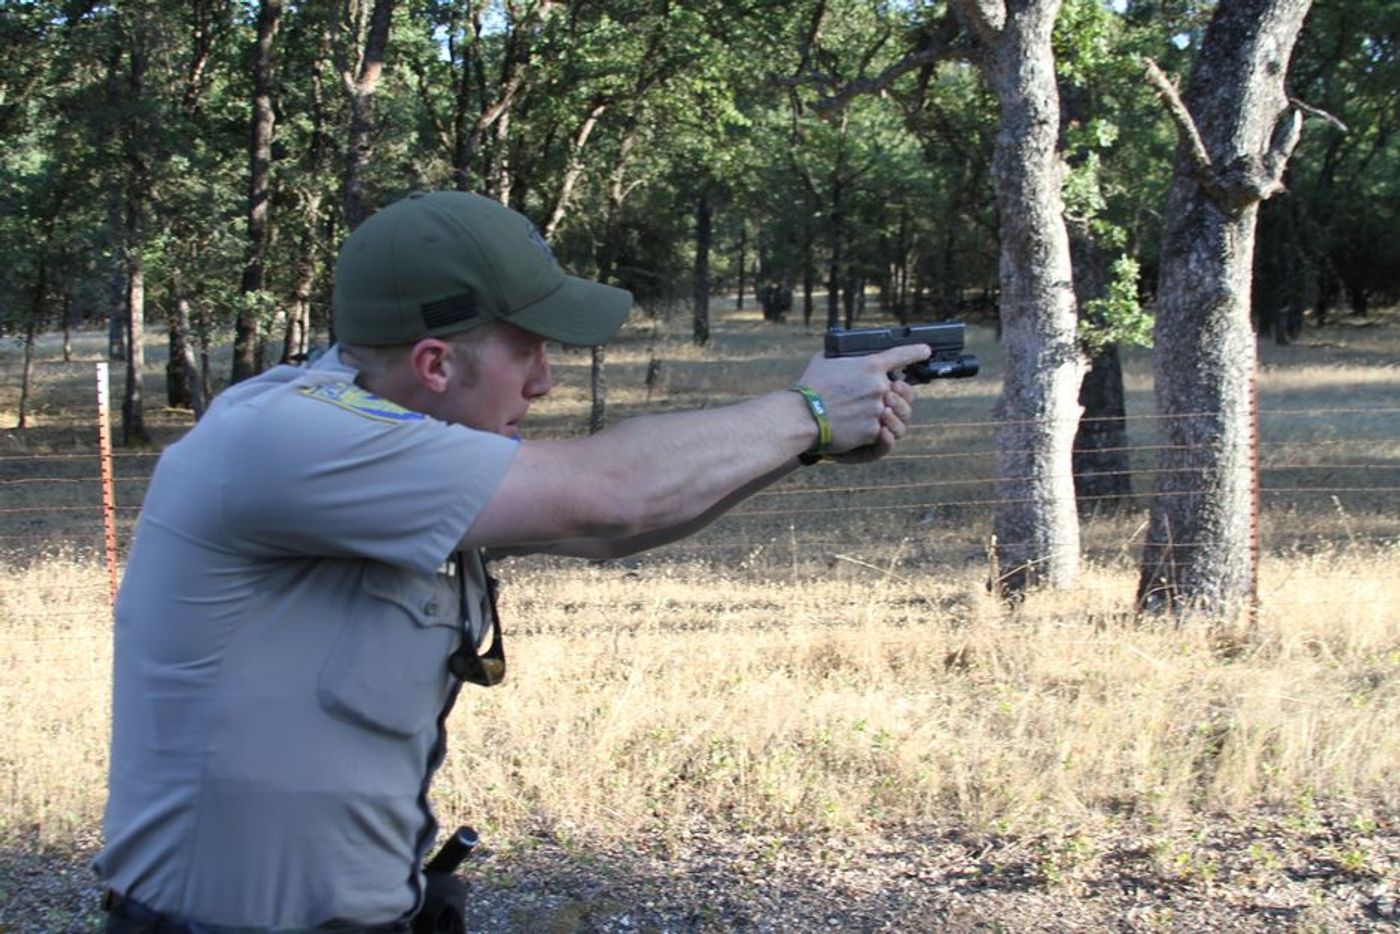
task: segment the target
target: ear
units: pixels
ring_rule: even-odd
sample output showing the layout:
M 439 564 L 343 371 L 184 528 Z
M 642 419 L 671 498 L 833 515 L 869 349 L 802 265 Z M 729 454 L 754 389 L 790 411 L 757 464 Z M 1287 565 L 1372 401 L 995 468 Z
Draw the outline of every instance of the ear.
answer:
M 408 360 L 410 368 L 416 383 L 431 392 L 438 394 L 445 392 L 450 382 L 451 368 L 449 348 L 445 341 L 435 338 L 425 338 L 415 343 L 410 350 Z

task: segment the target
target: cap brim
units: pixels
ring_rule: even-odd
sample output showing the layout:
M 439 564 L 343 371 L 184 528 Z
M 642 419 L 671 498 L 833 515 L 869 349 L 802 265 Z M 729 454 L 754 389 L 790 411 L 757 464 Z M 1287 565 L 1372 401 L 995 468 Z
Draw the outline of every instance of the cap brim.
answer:
M 625 290 L 573 276 L 566 276 L 560 287 L 546 297 L 501 319 L 550 340 L 573 346 L 592 346 L 604 344 L 616 335 L 633 307 L 633 295 Z

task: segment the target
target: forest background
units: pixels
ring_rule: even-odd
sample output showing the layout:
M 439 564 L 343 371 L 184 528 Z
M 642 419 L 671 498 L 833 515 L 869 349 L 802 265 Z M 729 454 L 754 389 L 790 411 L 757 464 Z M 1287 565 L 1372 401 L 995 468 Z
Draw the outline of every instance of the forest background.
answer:
M 541 750 L 501 775 L 483 808 L 471 772 L 502 767 L 474 754 L 446 785 L 447 813 L 486 811 L 504 840 L 615 821 L 621 834 L 660 822 L 662 850 L 685 852 L 686 813 L 801 834 L 883 832 L 946 810 L 988 837 L 957 838 L 976 868 L 968 878 L 1016 890 L 1112 875 L 1111 862 L 1150 864 L 1153 877 L 1198 884 L 1207 902 L 1217 840 L 1157 836 L 1164 814 L 1293 802 L 1259 820 L 1320 841 L 1300 863 L 1298 849 L 1255 836 L 1231 855 L 1262 884 L 1314 878 L 1357 892 L 1346 918 L 1394 917 L 1393 759 L 1384 737 L 1397 666 L 1390 592 L 1395 505 L 1381 486 L 1340 527 L 1299 544 L 1313 527 L 1289 507 L 1262 516 L 1267 529 L 1296 526 L 1273 578 L 1313 588 L 1259 625 L 1255 338 L 1312 353 L 1310 334 L 1384 328 L 1400 288 L 1397 9 L 1387 2 L 6 3 L 0 26 L 0 330 L 19 341 L 22 390 L 13 411 L 21 439 L 42 395 L 29 396 L 34 362 L 83 357 L 86 336 L 125 367 L 119 442 L 143 456 L 198 414 L 221 387 L 335 338 L 329 324 L 329 268 L 343 234 L 378 206 L 416 188 L 477 190 L 522 209 L 572 270 L 632 288 L 640 309 L 625 342 L 582 367 L 591 390 L 582 409 L 594 429 L 668 389 L 672 400 L 707 405 L 713 397 L 684 392 L 688 362 L 717 363 L 702 385 L 722 396 L 771 379 L 750 344 L 792 354 L 794 329 L 963 318 L 1004 392 L 992 423 L 969 414 L 961 427 L 996 443 L 974 469 L 997 477 L 981 501 L 909 508 L 970 540 L 954 550 L 973 554 L 975 587 L 962 575 L 936 587 L 903 579 L 940 549 L 908 544 L 873 561 L 883 593 L 872 604 L 848 552 L 827 588 L 772 583 L 775 544 L 787 528 L 769 514 L 761 542 L 707 541 L 765 583 L 758 592 L 720 576 L 736 612 L 858 617 L 865 629 L 759 636 L 754 669 L 716 658 L 700 695 L 724 705 L 687 726 L 695 695 L 647 706 L 628 720 L 609 693 L 670 682 L 677 651 L 703 662 L 715 607 L 688 589 L 717 585 L 684 572 L 659 605 L 634 602 L 603 571 L 574 581 L 520 574 L 536 599 L 584 609 L 584 629 L 634 653 L 621 667 L 562 640 L 556 673 L 540 664 L 527 694 L 456 727 L 469 746 Z M 1190 165 L 1198 140 L 1221 171 L 1234 166 L 1217 147 L 1202 85 L 1254 100 L 1266 147 L 1249 158 L 1276 173 L 1219 212 L 1249 229 L 1233 303 L 1198 300 L 1249 331 L 1248 346 L 1219 339 L 1218 320 L 1176 314 L 1173 187 L 1227 188 Z M 24 638 L 3 641 L 17 673 L 12 715 L 43 737 L 78 737 L 52 774 L 21 744 L 11 770 L 11 816 L 23 850 L 90 823 L 100 749 L 91 694 L 33 706 L 45 657 L 27 658 Z M 1209 71 L 1233 14 L 1258 26 L 1288 7 L 1297 19 L 1272 63 L 1277 107 Z M 1388 359 L 1385 342 L 1314 359 L 1354 386 L 1382 440 L 1366 442 L 1371 471 L 1393 463 L 1384 397 L 1392 371 L 1352 366 Z M 92 576 L 89 565 L 19 559 L 24 574 L 8 596 L 22 630 Z M 1243 607 L 1256 627 L 1246 636 L 1155 628 L 1124 613 L 1202 601 L 1219 622 Z M 1144 469 L 1143 422 L 1125 424 L 1123 359 L 1156 365 L 1156 469 Z M 1171 530 L 1204 515 L 1252 523 L 1246 534 L 1166 536 L 1162 559 L 1123 507 L 1147 502 Z M 1109 552 L 1143 549 L 1137 585 L 1100 587 L 1103 567 L 1078 561 L 1109 538 Z M 1204 406 L 1180 404 L 1161 389 L 1183 371 L 1242 380 Z M 593 680 L 599 697 L 570 712 L 546 713 L 567 673 Z M 1295 444 L 1355 426 L 1330 408 L 1292 419 Z M 1242 477 L 1219 512 L 1170 478 Z M 1064 240 L 1016 253 L 1022 220 L 1061 221 Z M 814 718 L 740 724 L 722 710 L 782 710 L 781 696 Z M 147 347 L 161 343 L 165 393 L 159 403 L 142 397 Z M 1038 276 L 1053 288 L 1073 271 L 1074 301 L 1035 301 L 1017 290 Z M 1023 375 L 1061 372 L 1074 391 L 1006 392 Z M 1306 613 L 1328 588 L 1353 599 L 1323 628 Z M 889 512 L 846 512 L 847 532 L 874 541 Z M 1014 87 L 1016 64 L 1052 62 L 1037 86 Z M 1021 590 L 1047 583 L 1070 602 L 1020 603 Z M 905 723 L 914 708 L 963 711 L 933 723 Z M 891 699 L 842 690 L 890 678 Z M 992 537 L 969 517 L 978 506 L 998 511 Z M 547 661 L 557 638 L 547 627 L 530 651 Z M 1067 620 L 1093 623 L 1096 637 L 1063 637 Z M 935 606 L 947 629 L 907 628 Z M 1014 146 L 1049 129 L 1047 146 L 1027 156 Z M 564 792 L 581 762 L 595 783 Z M 1142 854 L 1119 824 L 1155 840 Z M 757 875 L 782 860 L 766 851 L 754 857 Z M 791 573 L 811 571 L 793 539 Z M 1264 684 L 1275 720 L 1252 706 Z M 1202 422 L 1205 429 L 1173 438 L 1173 426 Z
M 1238 619 L 1258 589 L 1251 534 L 1254 328 L 1285 342 L 1342 311 L 1360 316 L 1397 294 L 1396 222 L 1396 9 L 1381 1 L 1317 4 L 1302 0 L 1198 2 L 706 3 L 196 2 L 8 4 L 0 78 L 0 128 L 9 142 L 0 167 L 8 264 L 0 274 L 0 327 L 31 344 L 43 328 L 105 319 L 113 358 L 126 360 L 120 440 L 148 444 L 141 373 L 148 317 L 169 332 L 166 402 L 200 412 L 217 388 L 330 341 L 328 273 L 340 238 L 376 207 L 412 189 L 463 188 L 496 197 L 532 216 L 567 267 L 630 288 L 648 316 L 688 305 L 694 341 L 707 341 L 709 297 L 719 285 L 766 299 L 769 318 L 789 313 L 830 325 L 862 323 L 867 294 L 876 294 L 883 321 L 990 317 L 1011 357 L 997 411 L 995 559 L 1003 592 L 1071 585 L 1081 572 L 1077 516 L 1087 505 L 1111 506 L 1129 493 L 1119 348 L 1154 342 L 1162 453 L 1136 597 L 1141 608 Z M 605 421 L 605 353 L 594 350 L 592 427 Z M 231 339 L 232 365 L 215 373 L 209 350 Z

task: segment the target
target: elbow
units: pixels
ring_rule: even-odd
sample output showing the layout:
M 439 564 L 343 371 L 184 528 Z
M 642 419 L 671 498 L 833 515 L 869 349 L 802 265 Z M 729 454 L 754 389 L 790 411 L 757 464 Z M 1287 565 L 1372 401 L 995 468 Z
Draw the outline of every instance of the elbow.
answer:
M 625 539 L 651 531 L 661 524 L 657 519 L 657 510 L 651 507 L 647 497 L 638 495 L 624 485 L 618 485 L 593 499 L 582 537 L 606 540 Z
M 611 476 L 600 485 L 597 495 L 589 497 L 589 506 L 580 537 L 612 541 L 630 539 L 670 527 L 684 520 L 683 507 L 679 496 L 660 487 L 652 477 Z

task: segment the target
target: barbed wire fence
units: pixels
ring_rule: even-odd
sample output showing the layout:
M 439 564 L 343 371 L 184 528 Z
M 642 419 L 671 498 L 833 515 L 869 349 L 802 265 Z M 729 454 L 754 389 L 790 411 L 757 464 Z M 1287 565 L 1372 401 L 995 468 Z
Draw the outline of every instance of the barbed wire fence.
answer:
M 643 564 L 697 563 L 761 572 L 821 573 L 835 562 L 889 571 L 898 562 L 906 577 L 922 566 L 965 567 L 986 564 L 994 510 L 1013 501 L 999 495 L 991 438 L 998 422 L 975 420 L 915 426 L 897 454 L 869 466 L 804 470 L 746 502 L 707 531 L 628 563 L 632 570 Z M 1327 549 L 1361 555 L 1393 551 L 1400 539 L 1400 406 L 1341 405 L 1264 408 L 1257 411 L 1258 439 L 1247 469 L 1254 471 L 1256 541 L 1270 559 L 1286 561 Z M 106 363 L 98 363 L 90 440 L 65 451 L 0 453 L 0 552 L 15 560 L 59 551 L 99 555 L 107 571 L 107 601 L 114 599 L 121 564 L 157 455 L 154 451 L 111 449 Z M 1132 492 L 1098 501 L 1082 498 L 1080 540 L 1072 543 L 1088 566 L 1130 569 L 1141 544 L 1148 509 L 1157 493 L 1158 456 L 1169 449 L 1156 438 L 1164 419 L 1195 417 L 1145 414 L 1125 417 L 1129 444 L 1117 451 L 1127 458 Z M 40 612 L 62 617 L 64 607 L 46 607 Z M 1089 580 L 1082 587 L 1105 586 Z M 1336 595 L 1319 595 L 1320 604 Z

